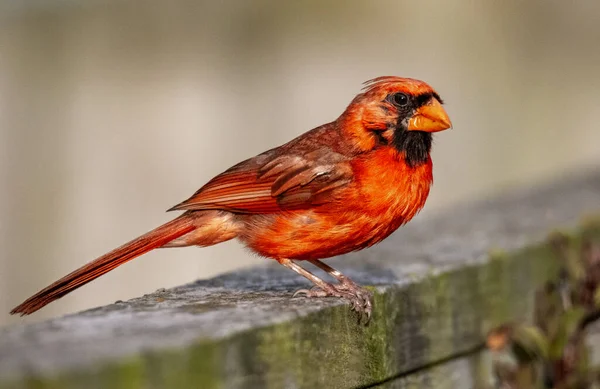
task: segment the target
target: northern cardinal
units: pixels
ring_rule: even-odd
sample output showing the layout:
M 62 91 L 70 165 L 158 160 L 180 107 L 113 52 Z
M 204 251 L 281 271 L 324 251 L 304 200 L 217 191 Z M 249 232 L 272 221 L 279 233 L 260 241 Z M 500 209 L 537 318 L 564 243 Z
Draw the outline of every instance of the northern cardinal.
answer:
M 355 310 L 370 317 L 372 309 L 371 294 L 334 269 L 323 263 L 322 259 L 362 249 L 380 242 L 420 211 L 428 196 L 432 182 L 432 161 L 430 157 L 432 133 L 450 128 L 451 123 L 438 94 L 426 83 L 415 79 L 386 76 L 367 81 L 362 93 L 357 95 L 338 119 L 307 132 L 287 143 L 239 163 L 212 179 L 187 200 L 173 207 L 168 211 L 185 211 L 180 216 L 75 270 L 34 295 L 12 310 L 11 314 L 27 315 L 121 265 L 151 250 L 162 247 L 209 246 L 235 238 L 260 255 L 272 258 L 311 281 L 316 287 L 295 292 L 306 297 L 335 297 L 347 299 Z M 300 261 L 307 261 L 320 268 L 336 279 L 337 283 L 326 282 L 299 265 Z

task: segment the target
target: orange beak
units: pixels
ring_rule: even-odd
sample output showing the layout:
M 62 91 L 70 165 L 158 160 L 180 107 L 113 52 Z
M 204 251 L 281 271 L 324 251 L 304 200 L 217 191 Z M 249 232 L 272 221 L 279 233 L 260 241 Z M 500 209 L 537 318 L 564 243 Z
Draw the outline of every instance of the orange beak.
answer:
M 428 132 L 436 132 L 448 129 L 452 126 L 451 122 L 446 112 L 438 100 L 434 98 L 432 98 L 429 103 L 418 108 L 413 116 L 409 119 L 408 126 L 408 130 Z

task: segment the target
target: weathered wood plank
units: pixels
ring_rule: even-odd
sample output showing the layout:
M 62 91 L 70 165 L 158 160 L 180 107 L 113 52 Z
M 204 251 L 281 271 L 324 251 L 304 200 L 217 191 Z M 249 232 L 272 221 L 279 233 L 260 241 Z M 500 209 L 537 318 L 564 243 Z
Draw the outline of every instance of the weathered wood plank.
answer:
M 483 348 L 472 353 L 435 364 L 429 367 L 395 377 L 370 387 L 377 389 L 417 389 L 424 388 L 447 389 L 465 389 L 485 387 L 492 388 L 497 386 L 492 374 L 492 354 L 487 350 Z M 590 351 L 590 366 L 600 366 L 600 325 L 595 325 L 591 330 L 586 343 Z
M 401 377 L 373 386 L 373 389 L 419 389 L 424 388 L 447 389 L 468 389 L 475 388 L 482 384 L 487 384 L 481 377 L 489 373 L 484 371 L 489 363 L 489 355 L 485 352 L 459 358 Z
M 363 284 L 373 285 L 376 292 L 374 317 L 368 327 L 359 326 L 347 307 L 336 302 L 290 299 L 290 291 L 306 286 L 303 280 L 274 265 L 246 270 L 156 293 L 132 300 L 37 324 L 5 329 L 0 332 L 0 388 L 34 387 L 39 388 L 170 388 L 197 387 L 199 382 L 203 388 L 348 388 L 373 384 L 401 374 L 479 348 L 486 330 L 504 321 L 529 318 L 531 312 L 534 288 L 555 274 L 557 266 L 556 256 L 544 243 L 545 234 L 556 228 L 573 228 L 583 215 L 600 214 L 600 173 L 592 173 L 543 187 L 512 193 L 498 199 L 457 207 L 439 216 L 417 221 L 375 248 L 331 261 L 339 269 Z

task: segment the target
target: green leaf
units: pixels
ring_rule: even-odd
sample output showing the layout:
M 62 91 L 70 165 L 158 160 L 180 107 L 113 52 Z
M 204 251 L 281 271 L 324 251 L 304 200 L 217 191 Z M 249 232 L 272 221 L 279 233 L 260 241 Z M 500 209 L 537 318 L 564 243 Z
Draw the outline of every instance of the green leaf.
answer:
M 538 327 L 526 325 L 520 325 L 515 328 L 513 336 L 514 346 L 514 351 L 518 359 L 523 362 L 538 359 L 546 359 L 548 355 L 549 343 L 546 337 Z
M 585 309 L 582 307 L 574 307 L 562 313 L 562 314 L 559 318 L 558 329 L 553 339 L 551 339 L 549 350 L 549 358 L 555 360 L 561 358 L 565 347 L 572 335 L 577 331 L 579 324 L 586 313 Z

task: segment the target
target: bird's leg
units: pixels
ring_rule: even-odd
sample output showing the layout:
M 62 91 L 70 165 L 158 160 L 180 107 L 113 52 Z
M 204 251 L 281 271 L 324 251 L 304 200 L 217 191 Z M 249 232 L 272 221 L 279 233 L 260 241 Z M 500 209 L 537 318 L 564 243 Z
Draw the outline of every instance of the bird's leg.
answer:
M 311 272 L 303 268 L 288 258 L 278 259 L 279 263 L 299 274 L 311 281 L 317 289 L 311 290 L 301 289 L 294 293 L 294 297 L 299 294 L 305 293 L 308 297 L 325 297 L 331 296 L 338 297 L 346 297 L 350 294 L 345 292 L 344 293 L 338 292 L 335 286 L 323 280 L 315 275 Z
M 353 309 L 360 311 L 364 311 L 370 319 L 372 308 L 372 293 L 361 287 L 337 270 L 319 260 L 309 260 L 309 262 L 318 267 L 339 281 L 339 284 L 334 286 L 337 290 L 341 290 L 349 292 L 355 297 L 352 299 Z
M 319 260 L 309 260 L 309 262 L 318 267 L 339 281 L 340 285 L 338 287 L 343 288 L 350 290 L 354 288 L 362 289 L 358 285 L 342 274 L 342 273 Z
M 339 281 L 339 284 L 330 284 L 292 261 L 293 260 L 285 259 L 278 259 L 279 263 L 287 267 L 311 281 L 316 287 L 312 289 L 302 289 L 295 292 L 293 296 L 304 295 L 309 298 L 316 297 L 337 297 L 346 299 L 351 303 L 352 309 L 361 315 L 366 315 L 366 322 L 370 319 L 372 310 L 371 295 L 369 292 L 363 289 L 334 269 L 319 261 L 310 261 L 331 275 Z

